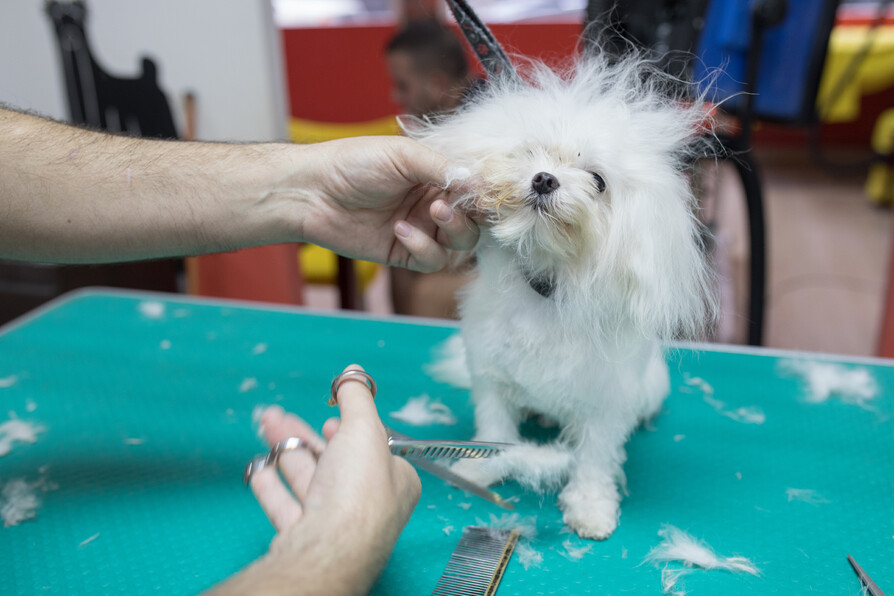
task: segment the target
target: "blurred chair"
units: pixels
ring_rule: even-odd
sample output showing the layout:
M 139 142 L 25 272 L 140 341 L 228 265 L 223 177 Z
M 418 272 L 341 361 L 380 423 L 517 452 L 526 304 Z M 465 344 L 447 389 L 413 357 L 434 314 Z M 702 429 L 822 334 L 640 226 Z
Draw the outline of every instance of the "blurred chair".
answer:
M 83 0 L 67 3 L 51 1 L 46 4 L 46 10 L 52 21 L 58 42 L 63 69 L 71 122 L 113 132 L 120 132 L 133 136 L 176 139 L 177 133 L 170 108 L 164 93 L 159 87 L 156 79 L 157 71 L 155 63 L 147 57 L 142 58 L 142 72 L 137 78 L 121 78 L 110 75 L 97 63 L 90 48 L 85 28 L 87 9 Z
M 71 122 L 105 130 L 135 136 L 174 139 L 178 137 L 171 110 L 164 92 L 158 86 L 156 64 L 146 56 L 142 60 L 142 71 L 137 78 L 121 78 L 110 75 L 97 63 L 90 49 L 85 28 L 87 9 L 83 0 L 67 3 L 52 1 L 47 3 L 46 10 L 53 22 L 63 66 Z M 302 288 L 300 271 L 294 257 L 295 245 L 279 245 L 189 258 L 187 265 L 187 292 L 207 296 L 296 304 L 302 304 Z M 134 272 L 133 278 L 150 280 L 150 272 L 163 268 L 169 271 L 170 284 L 130 283 L 127 287 L 168 291 L 177 291 L 176 275 L 180 269 L 180 261 L 169 260 L 114 266 Z M 194 115 L 187 128 L 190 141 L 194 135 L 195 96 L 189 96 L 186 113 Z M 118 278 L 110 278 L 104 285 L 123 285 Z

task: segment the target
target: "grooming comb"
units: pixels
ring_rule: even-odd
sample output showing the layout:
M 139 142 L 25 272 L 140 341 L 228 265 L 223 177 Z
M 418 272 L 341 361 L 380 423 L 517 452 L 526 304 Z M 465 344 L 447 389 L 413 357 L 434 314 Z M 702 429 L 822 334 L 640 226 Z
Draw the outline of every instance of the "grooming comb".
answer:
M 513 530 L 470 526 L 463 529 L 463 534 L 446 567 L 433 591 L 432 596 L 494 596 L 519 537 L 519 531 Z

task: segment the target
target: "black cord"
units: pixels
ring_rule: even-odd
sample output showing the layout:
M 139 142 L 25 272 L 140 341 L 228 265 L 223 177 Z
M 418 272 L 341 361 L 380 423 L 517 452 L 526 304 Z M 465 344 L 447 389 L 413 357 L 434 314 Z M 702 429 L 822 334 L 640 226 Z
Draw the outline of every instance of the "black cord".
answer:
M 884 23 L 887 11 L 894 0 L 881 0 L 878 5 L 875 16 L 867 31 L 867 37 L 862 46 L 844 69 L 823 104 L 816 108 L 815 120 L 808 129 L 808 151 L 813 162 L 821 168 L 843 175 L 851 175 L 860 173 L 868 167 L 881 161 L 885 161 L 888 156 L 873 151 L 871 156 L 858 160 L 846 163 L 831 160 L 824 154 L 821 141 L 821 127 L 823 117 L 827 115 L 829 109 L 837 103 L 846 88 L 851 84 L 860 68 L 867 58 L 875 42 L 879 28 Z

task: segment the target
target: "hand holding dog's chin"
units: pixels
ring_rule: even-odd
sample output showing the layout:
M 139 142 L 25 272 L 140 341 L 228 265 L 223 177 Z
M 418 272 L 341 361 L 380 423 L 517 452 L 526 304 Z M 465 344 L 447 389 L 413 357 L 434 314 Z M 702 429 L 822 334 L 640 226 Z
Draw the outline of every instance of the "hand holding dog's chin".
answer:
M 294 170 L 277 191 L 288 195 L 297 219 L 298 236 L 302 240 L 323 246 L 346 256 L 422 271 L 433 271 L 443 268 L 447 262 L 447 249 L 468 250 L 476 244 L 479 235 L 477 223 L 449 206 L 456 192 L 468 192 L 465 188 L 455 189 L 455 182 L 446 190 L 449 168 L 446 158 L 414 141 L 400 137 L 367 137 L 341 140 L 299 147 Z

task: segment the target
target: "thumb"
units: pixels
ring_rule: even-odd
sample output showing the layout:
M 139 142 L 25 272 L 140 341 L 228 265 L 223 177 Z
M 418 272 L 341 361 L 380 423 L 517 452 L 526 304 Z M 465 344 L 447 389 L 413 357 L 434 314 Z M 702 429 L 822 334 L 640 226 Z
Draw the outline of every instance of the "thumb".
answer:
M 429 148 L 411 139 L 402 137 L 394 140 L 399 141 L 398 154 L 403 175 L 410 181 L 418 184 L 435 186 L 445 188 L 449 182 L 448 170 L 449 166 L 447 158 L 440 153 Z
M 364 377 L 357 375 L 340 378 L 336 394 L 336 400 L 341 416 L 341 427 L 351 426 L 373 422 L 384 430 L 378 416 L 371 388 Z M 345 368 L 342 374 L 352 371 L 365 372 L 361 366 L 353 364 Z

